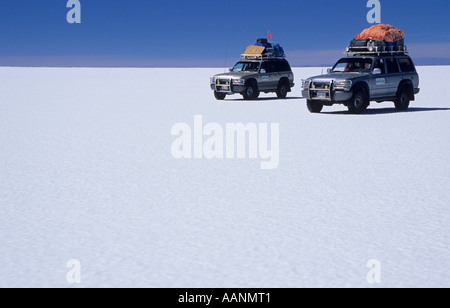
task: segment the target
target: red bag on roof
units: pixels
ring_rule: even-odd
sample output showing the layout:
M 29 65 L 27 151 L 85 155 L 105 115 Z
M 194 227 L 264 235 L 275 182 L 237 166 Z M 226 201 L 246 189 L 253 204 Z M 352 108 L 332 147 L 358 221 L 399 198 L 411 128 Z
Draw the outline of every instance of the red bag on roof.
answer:
M 360 34 L 355 37 L 357 39 L 366 39 L 379 40 L 383 40 L 387 42 L 394 42 L 400 40 L 404 37 L 404 34 L 401 30 L 390 25 L 382 24 L 372 26 L 371 28 L 366 29 Z

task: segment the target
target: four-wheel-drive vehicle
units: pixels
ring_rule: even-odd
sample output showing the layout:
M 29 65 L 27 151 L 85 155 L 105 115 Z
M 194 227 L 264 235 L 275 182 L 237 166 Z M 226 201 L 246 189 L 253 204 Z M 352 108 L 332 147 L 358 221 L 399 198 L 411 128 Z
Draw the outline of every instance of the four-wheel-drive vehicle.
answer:
M 224 100 L 227 95 L 241 94 L 245 100 L 250 100 L 258 98 L 261 92 L 268 93 L 275 92 L 278 98 L 286 98 L 287 94 L 294 86 L 294 76 L 291 67 L 286 59 L 284 54 L 275 53 L 271 51 L 267 51 L 266 47 L 256 46 L 249 46 L 246 52 L 241 56 L 241 60 L 227 73 L 215 75 L 210 81 L 210 86 L 217 100 Z
M 302 81 L 302 96 L 307 99 L 307 105 L 310 112 L 315 113 L 320 113 L 324 106 L 331 106 L 335 104 L 343 104 L 348 107 L 349 113 L 361 113 L 369 107 L 371 100 L 380 103 L 386 101 L 393 101 L 397 110 L 407 110 L 411 101 L 415 101 L 415 95 L 419 93 L 419 76 L 412 60 L 405 51 L 395 52 L 375 52 L 357 53 L 352 56 L 348 56 L 339 60 L 332 69 L 328 70 L 327 74 L 309 78 Z

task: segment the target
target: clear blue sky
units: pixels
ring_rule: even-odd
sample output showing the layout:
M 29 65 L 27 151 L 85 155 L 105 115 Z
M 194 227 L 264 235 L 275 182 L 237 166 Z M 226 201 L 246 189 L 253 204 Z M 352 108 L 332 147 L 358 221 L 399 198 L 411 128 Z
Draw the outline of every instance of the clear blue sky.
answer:
M 315 1 L 293 0 L 284 1 L 242 0 L 213 1 L 209 0 L 176 1 L 124 0 L 80 0 L 82 7 L 82 24 L 67 24 L 67 0 L 0 0 L 0 65 L 60 65 L 93 66 L 99 65 L 138 66 L 229 66 L 236 60 L 246 47 L 260 37 L 266 37 L 269 26 L 274 36 L 274 40 L 283 46 L 294 65 L 312 65 L 329 62 L 337 53 L 342 51 L 352 38 L 369 25 L 366 20 L 366 0 L 327 0 Z M 446 0 L 382 0 L 382 22 L 397 26 L 406 33 L 407 44 L 417 50 L 416 57 L 423 58 L 445 59 L 450 58 L 450 1 Z

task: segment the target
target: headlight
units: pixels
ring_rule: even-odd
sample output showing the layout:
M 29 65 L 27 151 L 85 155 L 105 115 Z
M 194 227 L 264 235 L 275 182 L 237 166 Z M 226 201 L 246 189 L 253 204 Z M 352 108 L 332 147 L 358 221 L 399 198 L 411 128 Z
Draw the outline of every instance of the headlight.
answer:
M 334 89 L 336 90 L 340 90 L 349 91 L 351 89 L 352 85 L 352 81 L 351 80 L 347 80 L 345 81 L 336 81 L 334 84 Z
M 302 80 L 302 88 L 305 89 L 305 90 L 309 88 L 310 84 L 310 80 Z
M 233 79 L 232 82 L 234 85 L 243 85 L 245 84 L 245 80 L 243 79 Z

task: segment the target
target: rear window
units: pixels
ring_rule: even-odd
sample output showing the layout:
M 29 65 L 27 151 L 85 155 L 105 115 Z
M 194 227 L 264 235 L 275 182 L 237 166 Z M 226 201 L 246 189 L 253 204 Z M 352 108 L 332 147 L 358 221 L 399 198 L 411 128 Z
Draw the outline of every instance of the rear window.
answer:
M 411 59 L 407 58 L 402 58 L 398 60 L 400 65 L 401 71 L 404 72 L 414 72 L 415 70 L 415 68 L 413 64 Z
M 291 68 L 288 62 L 284 60 L 278 61 L 280 60 L 275 60 L 277 61 L 271 61 L 263 63 L 263 68 L 267 66 L 266 71 L 269 72 L 284 72 L 291 71 Z
M 398 73 L 400 72 L 398 64 L 396 58 L 388 58 L 387 57 L 386 62 L 388 73 Z

